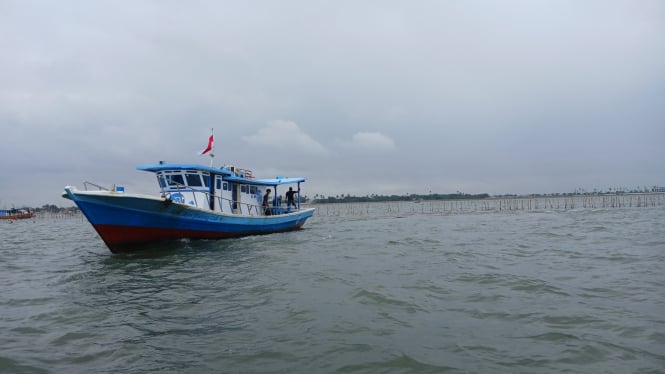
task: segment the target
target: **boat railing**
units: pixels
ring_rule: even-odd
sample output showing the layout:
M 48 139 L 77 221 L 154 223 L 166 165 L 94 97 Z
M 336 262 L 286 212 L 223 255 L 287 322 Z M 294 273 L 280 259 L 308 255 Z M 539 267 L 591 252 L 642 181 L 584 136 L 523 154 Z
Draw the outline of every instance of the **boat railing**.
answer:
M 234 206 L 239 207 L 244 205 L 247 209 L 247 214 L 252 215 L 253 211 L 255 214 L 253 215 L 265 215 L 265 211 L 262 206 L 263 205 L 241 202 L 241 201 L 224 198 L 218 196 L 217 199 L 219 206 L 223 206 L 223 204 L 228 204 L 230 211 L 234 211 Z M 301 210 L 296 207 L 286 207 L 279 205 L 277 206 L 272 206 L 269 208 L 273 215 L 277 215 L 289 213 Z
M 251 215 L 254 210 L 257 213 L 254 215 L 261 215 L 261 206 L 256 204 L 241 202 L 241 201 L 224 198 L 217 196 L 218 203 L 221 208 L 224 204 L 228 204 L 229 210 L 232 211 L 234 210 L 234 206 L 239 207 L 245 206 L 247 209 L 247 214 Z
M 88 191 L 88 186 L 91 186 L 96 188 L 97 190 L 102 191 L 110 191 L 110 189 L 99 185 L 88 181 L 85 181 L 83 184 L 85 190 Z
M 251 215 L 255 211 L 254 215 L 265 215 L 265 211 L 261 205 L 244 202 L 221 197 L 222 196 L 215 196 L 216 203 L 221 207 L 228 203 L 229 210 L 232 212 L 239 207 L 245 206 L 247 210 L 247 214 Z M 195 205 L 199 207 L 195 192 L 203 193 L 206 198 L 206 204 L 209 205 L 210 199 L 210 193 L 207 191 L 193 189 L 189 186 L 182 184 L 173 182 L 169 184 L 170 190 L 162 189 L 162 196 L 169 199 L 172 192 L 192 192 Z M 284 207 L 280 205 L 269 207 L 273 215 L 278 215 L 300 210 L 296 207 Z

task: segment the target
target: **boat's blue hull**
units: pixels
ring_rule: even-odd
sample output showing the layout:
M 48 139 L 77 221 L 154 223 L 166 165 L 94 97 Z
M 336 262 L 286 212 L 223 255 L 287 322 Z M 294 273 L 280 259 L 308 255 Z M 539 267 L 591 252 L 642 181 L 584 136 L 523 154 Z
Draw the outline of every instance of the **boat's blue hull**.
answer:
M 65 190 L 66 197 L 75 202 L 112 252 L 124 252 L 139 249 L 145 244 L 154 242 L 187 238 L 192 239 L 213 239 L 272 233 L 298 229 L 313 215 L 314 209 L 302 210 L 287 214 L 268 216 L 253 216 L 229 214 L 209 211 L 173 202 L 169 200 L 144 196 L 105 192 L 101 193 L 79 192 L 68 186 Z

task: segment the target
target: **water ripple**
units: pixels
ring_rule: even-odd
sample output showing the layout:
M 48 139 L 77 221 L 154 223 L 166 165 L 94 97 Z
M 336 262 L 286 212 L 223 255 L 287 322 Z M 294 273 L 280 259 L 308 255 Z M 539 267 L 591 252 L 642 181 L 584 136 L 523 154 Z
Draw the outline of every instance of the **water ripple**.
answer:
M 0 371 L 23 373 L 214 372 L 328 372 L 355 373 L 598 372 L 665 373 L 664 293 L 665 239 L 661 224 L 665 209 L 655 207 L 638 209 L 422 214 L 402 210 L 398 216 L 315 216 L 302 231 L 232 240 L 175 242 L 136 254 L 111 255 L 87 223 L 81 220 L 48 220 L 0 225 L 3 241 L 0 251 Z

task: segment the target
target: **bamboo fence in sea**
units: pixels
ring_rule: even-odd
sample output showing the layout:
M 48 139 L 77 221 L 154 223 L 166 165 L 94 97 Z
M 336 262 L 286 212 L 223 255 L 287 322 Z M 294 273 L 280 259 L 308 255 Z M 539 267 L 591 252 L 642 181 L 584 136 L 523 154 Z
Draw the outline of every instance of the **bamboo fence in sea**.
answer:
M 665 206 L 665 193 L 641 193 L 637 194 L 591 195 L 557 196 L 517 197 L 498 197 L 482 199 L 442 200 L 405 201 L 383 202 L 309 204 L 306 206 L 317 207 L 315 215 L 326 216 L 393 216 L 405 214 L 443 214 L 485 212 L 535 211 L 587 209 L 636 208 L 644 208 Z M 79 212 L 38 212 L 33 219 L 84 219 L 83 215 Z
M 442 214 L 503 211 L 546 211 L 584 209 L 639 208 L 659 207 L 665 205 L 665 193 L 642 193 L 638 194 L 594 195 L 556 196 L 522 197 L 509 197 L 461 200 L 435 200 L 382 202 L 313 204 L 317 209 L 315 214 L 323 216 L 397 215 L 404 214 Z
M 42 211 L 35 214 L 35 218 L 40 219 L 83 219 L 83 216 L 80 211 L 76 211 L 72 212 L 73 211 L 63 212 L 46 212 Z

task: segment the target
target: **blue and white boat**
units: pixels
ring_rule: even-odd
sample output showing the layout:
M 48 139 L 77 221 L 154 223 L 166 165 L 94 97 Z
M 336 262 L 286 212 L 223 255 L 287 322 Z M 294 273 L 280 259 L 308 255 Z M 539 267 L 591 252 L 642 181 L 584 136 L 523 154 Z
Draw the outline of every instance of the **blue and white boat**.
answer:
M 217 168 L 194 164 L 162 163 L 140 166 L 136 169 L 155 173 L 160 191 L 158 195 L 152 196 L 125 192 L 123 187 L 117 186 L 111 189 L 105 189 L 87 190 L 88 182 L 84 191 L 71 186 L 66 186 L 63 196 L 74 201 L 112 252 L 129 252 L 144 248 L 147 243 L 183 239 L 215 239 L 281 232 L 299 229 L 314 212 L 313 208 L 302 208 L 300 194 L 296 193 L 291 206 L 280 205 L 281 200 L 278 196 L 282 188 L 295 187 L 297 192 L 306 178 L 291 178 L 255 179 L 250 171 L 229 166 Z M 268 189 L 272 190 L 265 206 L 264 197 Z

